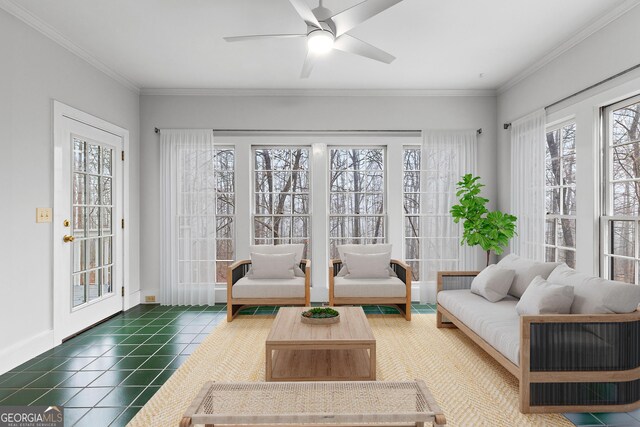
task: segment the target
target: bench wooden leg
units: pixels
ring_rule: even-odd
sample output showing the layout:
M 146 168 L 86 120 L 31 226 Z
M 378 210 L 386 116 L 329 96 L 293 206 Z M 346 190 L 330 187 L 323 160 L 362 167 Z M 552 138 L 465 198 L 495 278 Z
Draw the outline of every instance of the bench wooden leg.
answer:
M 180 422 L 179 427 L 189 427 L 193 424 L 191 424 L 192 421 L 190 417 L 183 417 Z

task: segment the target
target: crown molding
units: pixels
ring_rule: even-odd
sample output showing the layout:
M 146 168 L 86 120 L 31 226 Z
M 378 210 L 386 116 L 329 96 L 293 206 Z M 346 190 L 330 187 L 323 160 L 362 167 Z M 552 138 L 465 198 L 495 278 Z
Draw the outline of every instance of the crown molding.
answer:
M 588 24 L 571 37 L 546 54 L 510 79 L 505 83 L 498 87 L 497 94 L 501 94 L 507 91 L 548 64 L 561 55 L 577 45 L 592 35 L 640 4 L 639 0 L 625 0 L 617 6 Z
M 132 91 L 139 94 L 140 90 L 139 86 L 132 81 L 115 71 L 87 51 L 71 41 L 51 26 L 33 14 L 22 6 L 11 0 L 0 0 L 0 8 L 17 18 L 58 44 L 88 63 L 123 86 Z
M 142 88 L 139 93 L 143 95 L 186 96 L 264 96 L 311 97 L 336 97 L 343 96 L 356 97 L 360 96 L 365 97 L 476 97 L 485 96 L 489 97 L 496 96 L 496 91 L 492 89 L 471 89 L 467 90 L 445 89 L 290 89 L 286 88 L 278 89 L 206 88 Z

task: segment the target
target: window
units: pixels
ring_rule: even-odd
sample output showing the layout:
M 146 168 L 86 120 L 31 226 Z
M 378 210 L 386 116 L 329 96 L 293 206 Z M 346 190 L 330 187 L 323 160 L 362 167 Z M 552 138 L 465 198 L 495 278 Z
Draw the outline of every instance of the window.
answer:
M 329 235 L 330 257 L 338 258 L 336 246 L 349 243 L 362 244 L 384 243 L 385 239 L 385 224 L 386 218 L 385 195 L 385 150 L 381 148 L 331 148 L 329 163 L 329 184 L 330 190 L 329 199 Z
M 606 136 L 605 159 L 606 192 L 605 215 L 602 220 L 603 246 L 604 252 L 602 256 L 604 275 L 611 279 L 638 284 L 638 264 L 640 257 L 638 250 L 638 237 L 640 206 L 640 98 L 636 97 L 616 104 L 605 109 Z
M 575 123 L 566 123 L 547 129 L 546 138 L 546 202 L 545 255 L 546 261 L 555 262 L 565 262 L 569 266 L 575 269 L 576 261 L 576 161 L 575 138 L 576 127 Z
M 253 151 L 254 155 L 254 189 L 253 234 L 255 244 L 275 244 L 304 243 L 306 248 L 302 258 L 310 258 L 309 240 L 311 235 L 310 198 L 310 185 L 309 148 L 256 147 Z
M 221 282 L 226 283 L 227 267 L 232 263 L 235 258 L 235 235 L 234 231 L 235 213 L 235 176 L 234 172 L 235 158 L 235 153 L 233 148 L 221 148 L 215 149 L 214 172 L 214 177 L 216 184 L 216 273 L 216 282 Z

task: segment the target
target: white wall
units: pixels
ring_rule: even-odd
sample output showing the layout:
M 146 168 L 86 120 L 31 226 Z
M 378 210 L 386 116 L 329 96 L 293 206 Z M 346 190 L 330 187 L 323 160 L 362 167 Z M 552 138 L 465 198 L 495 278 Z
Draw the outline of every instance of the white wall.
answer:
M 154 127 L 167 128 L 227 128 L 250 129 L 322 129 L 326 130 L 347 129 L 472 129 L 483 128 L 483 133 L 479 138 L 479 172 L 487 186 L 487 195 L 492 201 L 496 200 L 496 97 L 396 97 L 274 96 L 270 97 L 248 96 L 193 96 L 147 95 L 141 97 L 141 217 L 145 219 L 141 223 L 141 273 L 142 293 L 158 295 L 159 275 L 160 218 L 159 213 L 159 136 L 154 133 Z M 325 268 L 315 263 L 316 268 Z
M 0 231 L 3 241 L 0 249 L 0 373 L 22 358 L 26 360 L 51 344 L 52 310 L 52 224 L 35 224 L 35 207 L 53 207 L 52 180 L 52 100 L 55 99 L 120 126 L 130 131 L 131 181 L 130 185 L 131 229 L 131 283 L 127 284 L 131 293 L 139 290 L 139 213 L 139 177 L 137 165 L 139 161 L 139 96 L 117 83 L 76 56 L 7 13 L 0 10 Z
M 510 89 L 498 95 L 498 152 L 498 198 L 500 210 L 508 210 L 510 202 L 509 186 L 510 132 L 502 129 L 502 125 L 561 99 L 640 63 L 640 46 L 637 42 L 640 38 L 640 7 L 636 7 L 560 56 Z M 548 110 L 548 123 L 569 118 L 575 120 L 577 125 L 576 140 L 577 175 L 577 269 L 590 273 L 598 274 L 598 258 L 599 248 L 597 219 L 599 214 L 598 192 L 600 187 L 598 170 L 599 152 L 599 136 L 597 126 L 600 107 L 640 92 L 640 69 L 626 75 Z

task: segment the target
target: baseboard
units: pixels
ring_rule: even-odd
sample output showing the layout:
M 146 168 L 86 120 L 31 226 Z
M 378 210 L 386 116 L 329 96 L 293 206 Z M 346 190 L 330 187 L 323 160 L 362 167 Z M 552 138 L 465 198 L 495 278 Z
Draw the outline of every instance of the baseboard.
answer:
M 3 374 L 38 355 L 54 347 L 54 337 L 53 330 L 47 330 L 16 343 L 0 351 L 0 374 Z

